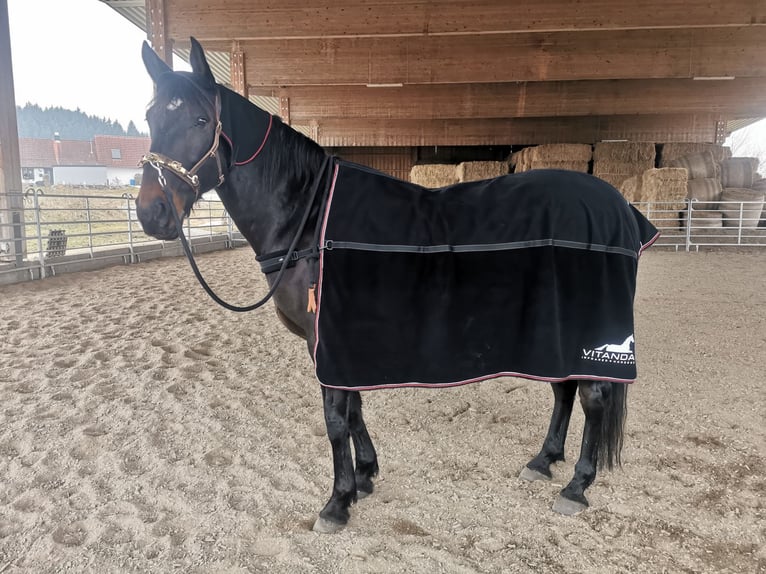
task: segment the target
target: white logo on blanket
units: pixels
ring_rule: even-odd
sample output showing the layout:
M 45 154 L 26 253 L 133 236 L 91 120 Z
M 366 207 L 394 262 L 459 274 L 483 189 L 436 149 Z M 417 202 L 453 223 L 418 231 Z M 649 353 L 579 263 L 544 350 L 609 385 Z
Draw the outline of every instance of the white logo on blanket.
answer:
M 601 362 L 608 362 L 622 364 L 635 364 L 634 345 L 634 336 L 630 335 L 620 344 L 608 344 L 602 345 L 593 349 L 583 349 L 582 359 L 584 359 Z

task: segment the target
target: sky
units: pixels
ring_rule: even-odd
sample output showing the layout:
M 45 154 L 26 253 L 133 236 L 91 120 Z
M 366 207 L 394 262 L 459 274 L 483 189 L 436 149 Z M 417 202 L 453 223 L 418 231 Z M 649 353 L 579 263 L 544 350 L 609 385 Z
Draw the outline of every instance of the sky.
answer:
M 23 107 L 28 101 L 44 107 L 60 106 L 69 109 L 79 109 L 87 114 L 119 121 L 125 129 L 131 119 L 140 131 L 148 132 L 145 116 L 146 107 L 152 96 L 152 84 L 141 59 L 141 45 L 146 36 L 143 31 L 98 0 L 8 0 L 11 46 L 16 104 Z
M 80 109 L 84 113 L 119 121 L 125 129 L 131 119 L 140 131 L 149 132 L 145 120 L 145 110 L 152 96 L 152 85 L 140 56 L 141 44 L 146 37 L 144 32 L 98 0 L 8 0 L 16 104 L 22 106 L 29 102 L 45 107 L 59 106 L 70 109 Z M 766 153 L 766 119 L 747 129 L 745 147 Z

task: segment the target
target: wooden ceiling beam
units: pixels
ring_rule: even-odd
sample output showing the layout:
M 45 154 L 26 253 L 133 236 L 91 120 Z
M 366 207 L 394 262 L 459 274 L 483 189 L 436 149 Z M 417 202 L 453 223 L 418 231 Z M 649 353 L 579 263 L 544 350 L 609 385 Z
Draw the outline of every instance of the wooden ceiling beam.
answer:
M 290 40 L 242 41 L 241 45 L 247 54 L 246 74 L 252 86 L 405 84 L 478 83 L 620 79 L 683 78 L 719 76 L 766 76 L 766 27 L 718 28 L 678 30 L 644 30 L 515 34 L 392 38 L 361 38 Z M 205 48 L 229 51 L 231 42 L 206 42 Z
M 682 141 L 715 142 L 717 116 L 711 114 L 627 116 L 593 116 L 589 117 L 450 120 L 387 120 L 329 119 L 317 123 L 315 139 L 323 146 L 419 146 L 442 145 L 520 145 L 567 142 L 574 143 L 593 143 L 604 140 L 622 139 L 655 142 Z
M 567 0 L 519 0 L 512 3 L 502 0 L 457 1 L 369 0 L 287 0 L 264 0 L 256 3 L 249 0 L 219 0 L 212 2 L 197 0 L 166 0 L 169 16 L 169 24 L 177 39 L 186 41 L 190 35 L 200 40 L 246 40 L 288 38 L 453 35 L 481 33 L 516 33 L 587 30 L 616 30 L 726 26 L 740 26 L 766 24 L 766 4 L 751 0 L 728 0 L 724 2 L 711 2 L 707 0 L 648 0 L 644 2 L 625 0 L 574 2 Z
M 766 78 L 737 78 L 729 81 L 659 80 L 607 80 L 494 84 L 409 85 L 398 88 L 369 88 L 362 86 L 300 86 L 277 89 L 249 88 L 249 94 L 290 99 L 290 118 L 292 122 L 307 122 L 312 119 L 345 118 L 388 119 L 419 119 L 519 118 L 523 117 L 652 114 L 660 110 L 665 114 L 716 113 L 726 117 L 766 117 Z

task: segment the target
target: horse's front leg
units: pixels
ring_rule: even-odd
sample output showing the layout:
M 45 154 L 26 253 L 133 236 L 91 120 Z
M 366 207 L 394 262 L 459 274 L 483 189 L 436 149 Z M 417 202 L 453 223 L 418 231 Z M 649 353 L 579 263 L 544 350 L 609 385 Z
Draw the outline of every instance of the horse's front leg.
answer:
M 565 460 L 564 449 L 570 418 L 577 389 L 577 381 L 566 381 L 551 384 L 554 395 L 554 406 L 548 430 L 540 452 L 521 471 L 520 478 L 531 481 L 538 480 L 549 480 L 553 477 L 550 468 L 553 463 Z
M 622 383 L 614 383 L 599 381 L 579 381 L 579 389 L 581 404 L 586 417 L 579 460 L 576 462 L 574 476 L 567 486 L 563 489 L 553 505 L 553 510 L 562 514 L 571 515 L 585 510 L 589 504 L 585 496 L 585 491 L 595 480 L 597 469 L 606 466 L 610 469 L 615 463 L 619 464 L 626 410 L 626 385 Z
M 322 387 L 322 391 L 324 407 L 324 414 L 328 436 L 332 448 L 334 475 L 332 495 L 320 514 L 313 527 L 314 531 L 326 533 L 334 532 L 340 529 L 348 522 L 350 505 L 357 500 L 357 486 L 349 438 L 350 434 L 350 415 L 352 403 L 352 392 Z
M 364 498 L 373 492 L 374 486 L 372 479 L 378 474 L 378 463 L 375 449 L 364 422 L 362 414 L 362 400 L 359 392 L 350 392 L 349 428 L 354 447 L 356 462 L 356 468 L 355 475 L 358 498 Z

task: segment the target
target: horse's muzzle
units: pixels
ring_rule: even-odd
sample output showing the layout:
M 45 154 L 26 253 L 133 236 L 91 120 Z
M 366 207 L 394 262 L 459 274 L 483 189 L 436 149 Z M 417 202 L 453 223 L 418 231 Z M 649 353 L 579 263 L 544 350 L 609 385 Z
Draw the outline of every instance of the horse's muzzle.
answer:
M 176 223 L 171 210 L 171 207 L 162 195 L 157 196 L 148 201 L 141 201 L 140 194 L 136 201 L 136 212 L 143 229 L 146 234 L 161 240 L 175 240 L 178 236 L 178 232 Z

